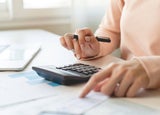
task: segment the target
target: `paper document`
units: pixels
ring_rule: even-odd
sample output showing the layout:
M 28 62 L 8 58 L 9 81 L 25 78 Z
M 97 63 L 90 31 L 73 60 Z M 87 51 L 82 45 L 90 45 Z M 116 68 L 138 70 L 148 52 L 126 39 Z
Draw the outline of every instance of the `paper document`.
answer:
M 84 113 L 88 110 L 99 104 L 103 103 L 104 101 L 108 99 L 108 97 L 100 93 L 92 92 L 85 98 L 74 97 L 70 98 L 69 99 L 61 103 L 57 104 L 57 106 L 48 108 L 48 111 L 45 111 L 41 112 L 42 115 L 45 114 L 43 115 L 51 113 L 54 114 L 54 113 L 59 114 L 63 114 L 68 115 L 66 114 L 73 115 L 71 114 L 76 115 L 80 115 Z
M 73 115 L 71 114 L 78 115 L 82 114 L 84 113 L 104 102 L 108 97 L 103 95 L 99 93 L 91 92 L 87 97 L 82 99 L 78 97 L 78 93 L 77 95 L 69 95 L 68 93 L 66 96 L 64 92 L 64 95 L 50 96 L 52 97 L 45 98 L 38 100 L 32 101 L 34 102 L 29 102 L 21 104 L 15 105 L 17 106 L 9 107 L 1 111 L 0 110 L 0 114 L 5 115 L 19 115 L 20 112 L 21 114 L 22 115 L 45 115 L 50 113 L 54 115 L 54 114 L 58 115 L 64 113 L 62 114 L 68 115 L 66 114 Z
M 10 76 L 5 76 L 1 77 L 0 82 L 0 107 L 10 106 L 11 105 L 25 102 L 31 100 L 45 97 L 53 95 L 57 95 L 59 93 L 55 92 L 58 90 L 54 90 L 57 86 L 61 86 L 60 85 L 46 80 L 40 77 L 33 71 L 28 71 L 30 72 L 24 72 L 8 75 Z
M 1 111 L 0 110 L 0 115 L 160 115 L 160 111 L 157 110 L 149 107 L 133 103 L 120 98 L 109 98 L 103 95 L 93 92 L 87 96 L 87 98 L 82 99 L 78 98 L 78 94 L 76 95 L 74 95 L 70 94 L 70 95 L 63 93 L 63 95 L 59 95 L 41 99 L 21 104 L 11 107 L 9 107 Z

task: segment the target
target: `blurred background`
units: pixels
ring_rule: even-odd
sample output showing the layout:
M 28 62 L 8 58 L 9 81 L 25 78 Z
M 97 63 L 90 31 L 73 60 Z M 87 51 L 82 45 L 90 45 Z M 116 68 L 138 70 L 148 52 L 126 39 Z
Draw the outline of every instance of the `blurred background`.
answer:
M 88 27 L 95 31 L 99 24 L 105 12 L 108 2 L 107 0 L 0 0 L 0 30 L 5 30 L 26 29 L 44 29 L 51 32 L 61 35 L 62 35 L 67 32 L 74 32 L 76 28 Z

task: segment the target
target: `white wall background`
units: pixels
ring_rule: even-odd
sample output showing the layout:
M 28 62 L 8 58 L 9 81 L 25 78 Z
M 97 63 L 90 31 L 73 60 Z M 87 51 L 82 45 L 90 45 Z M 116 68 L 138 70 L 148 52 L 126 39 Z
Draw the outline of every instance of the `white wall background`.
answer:
M 95 1 L 91 0 L 72 0 L 74 1 L 73 4 L 73 12 L 72 10 L 73 18 L 73 24 L 72 22 L 73 26 L 72 25 L 73 29 L 77 28 L 88 27 L 92 29 L 94 31 L 95 31 L 99 24 L 106 10 L 108 4 L 108 0 L 93 0 Z
M 74 32 L 76 28 L 90 27 L 93 31 L 95 31 L 99 24 L 103 16 L 107 6 L 108 0 L 72 0 L 72 6 L 71 10 L 64 12 L 58 13 L 60 12 L 56 12 L 56 14 L 62 15 L 62 13 L 67 16 L 61 16 L 58 18 L 56 18 L 52 17 L 52 16 L 53 12 L 50 11 L 46 12 L 50 17 L 41 17 L 41 14 L 45 14 L 42 10 L 39 12 L 37 16 L 35 16 L 34 11 L 29 13 L 24 11 L 20 8 L 19 3 L 20 5 L 22 0 L 13 0 L 14 5 L 14 11 L 10 11 L 13 13 L 14 13 L 14 17 L 0 21 L 0 30 L 17 29 L 30 29 L 36 28 L 41 29 L 45 29 L 54 33 L 62 35 L 67 32 Z M 10 3 L 12 0 L 9 0 Z M 69 16 L 67 15 L 70 14 Z

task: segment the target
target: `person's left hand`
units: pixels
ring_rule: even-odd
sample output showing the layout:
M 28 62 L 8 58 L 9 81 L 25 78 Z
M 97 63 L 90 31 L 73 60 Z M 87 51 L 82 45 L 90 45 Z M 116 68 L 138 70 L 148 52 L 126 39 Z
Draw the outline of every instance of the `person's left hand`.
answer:
M 84 88 L 80 96 L 82 98 L 84 97 L 92 90 L 98 91 L 106 95 L 110 95 L 109 96 L 113 95 L 119 97 L 124 97 L 124 96 L 128 97 L 132 97 L 136 96 L 137 92 L 142 88 L 147 88 L 147 87 L 149 83 L 149 79 L 146 72 L 138 60 L 129 60 L 131 61 L 126 61 L 115 63 L 110 64 L 103 70 L 102 70 L 94 75 L 93 75 Z

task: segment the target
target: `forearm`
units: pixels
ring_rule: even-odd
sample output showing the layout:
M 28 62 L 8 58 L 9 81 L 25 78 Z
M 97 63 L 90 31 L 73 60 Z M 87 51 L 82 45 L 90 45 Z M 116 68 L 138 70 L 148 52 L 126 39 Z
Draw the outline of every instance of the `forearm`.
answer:
M 108 37 L 110 38 L 111 42 L 108 43 L 100 42 L 100 51 L 97 57 L 99 57 L 107 55 L 112 53 L 115 49 L 119 48 L 120 42 L 120 36 L 118 32 L 117 33 L 113 32 L 110 32 L 110 30 L 102 26 L 100 26 L 97 30 L 95 34 L 95 36 Z

